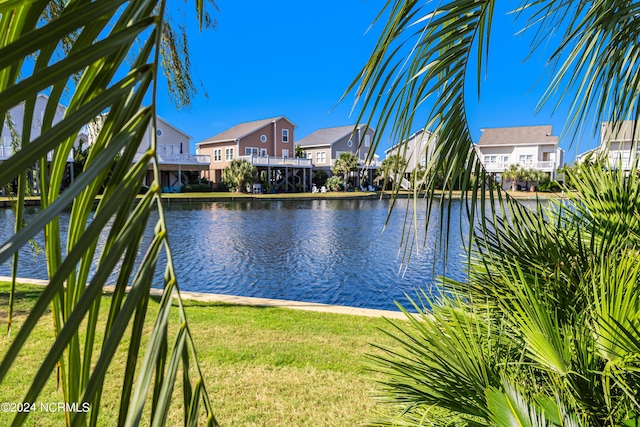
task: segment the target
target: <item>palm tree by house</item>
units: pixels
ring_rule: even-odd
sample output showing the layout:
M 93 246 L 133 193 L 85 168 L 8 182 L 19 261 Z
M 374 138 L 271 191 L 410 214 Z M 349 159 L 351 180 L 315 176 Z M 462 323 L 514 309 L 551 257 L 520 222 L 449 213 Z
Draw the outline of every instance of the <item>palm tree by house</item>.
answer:
M 229 165 L 223 170 L 222 179 L 224 184 L 232 191 L 239 193 L 247 191 L 247 185 L 252 184 L 258 180 L 258 175 L 257 168 L 247 160 L 241 159 L 236 159 L 231 161 Z
M 406 160 L 403 156 L 396 154 L 386 157 L 381 163 L 380 168 L 383 175 L 383 189 L 386 189 L 389 178 L 391 178 L 395 181 L 399 180 L 403 176 L 408 164 Z
M 359 158 L 354 154 L 350 152 L 343 152 L 339 154 L 332 168 L 332 172 L 336 175 L 342 175 L 344 182 L 344 191 L 347 191 L 349 178 L 352 172 L 357 170 L 359 166 Z
M 407 141 L 416 124 L 429 127 L 438 137 L 429 172 L 431 176 L 443 176 L 448 183 L 459 183 L 461 208 L 472 225 L 469 232 L 469 278 L 462 282 L 441 277 L 439 299 L 421 295 L 424 305 L 416 303 L 417 309 L 430 311 L 418 319 L 407 315 L 411 325 L 396 323 L 389 333 L 397 339 L 397 346 L 383 348 L 371 358 L 375 369 L 383 373 L 382 388 L 392 415 L 371 425 L 534 426 L 634 426 L 640 424 L 640 282 L 638 250 L 640 184 L 636 176 L 608 170 L 604 161 L 566 172 L 578 191 L 566 207 L 562 202 L 530 211 L 494 184 L 473 148 L 465 105 L 466 79 L 476 73 L 479 87 L 489 45 L 496 0 L 446 0 L 439 2 L 391 0 L 385 4 L 389 17 L 370 59 L 350 88 L 361 102 L 361 121 L 378 121 L 376 147 L 387 129 L 396 140 Z M 567 124 L 578 130 L 590 118 L 617 123 L 626 118 L 639 120 L 640 85 L 636 73 L 640 51 L 636 38 L 640 25 L 640 2 L 619 0 L 591 1 L 524 0 L 518 10 L 529 17 L 528 30 L 536 30 L 535 46 L 547 46 L 550 35 L 560 33 L 560 39 L 548 62 L 558 64 L 542 102 L 555 97 L 571 101 Z M 453 185 L 437 196 L 435 179 L 425 183 L 428 209 L 440 207 L 440 221 L 446 221 Z M 422 116 L 417 106 L 430 106 Z

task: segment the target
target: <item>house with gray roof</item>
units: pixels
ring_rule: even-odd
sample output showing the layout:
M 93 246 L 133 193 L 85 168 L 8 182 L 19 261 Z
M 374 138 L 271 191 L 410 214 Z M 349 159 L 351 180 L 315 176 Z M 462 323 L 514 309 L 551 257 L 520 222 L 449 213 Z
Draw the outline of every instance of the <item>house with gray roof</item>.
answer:
M 295 142 L 294 133 L 296 125 L 284 116 L 278 116 L 270 118 L 240 123 L 224 131 L 197 143 L 196 148 L 197 154 L 211 156 L 211 161 L 209 171 L 210 180 L 216 187 L 222 183 L 222 172 L 234 159 L 244 159 L 256 166 L 264 183 L 276 191 L 293 192 L 310 188 L 311 178 L 311 160 L 295 158 Z
M 354 154 L 359 158 L 361 166 L 365 175 L 369 175 L 368 179 L 371 183 L 373 171 L 378 167 L 379 159 L 376 154 L 372 154 L 371 159 L 369 159 L 370 150 L 376 130 L 366 124 L 359 124 L 319 129 L 301 139 L 298 143 L 302 148 L 305 154 L 306 158 L 312 162 L 314 169 L 324 170 L 327 174 L 331 175 L 331 169 L 339 155 L 344 152 L 350 152 Z
M 595 156 L 605 152 L 611 168 L 622 168 L 622 170 L 629 171 L 635 167 L 635 162 L 638 155 L 638 142 L 640 139 L 640 124 L 633 120 L 627 120 L 614 127 L 613 122 L 605 122 L 601 123 L 600 138 L 600 145 L 595 148 L 577 156 L 579 162 L 585 161 L 589 155 Z
M 548 173 L 553 180 L 556 175 L 556 171 L 564 165 L 564 151 L 558 146 L 559 138 L 553 134 L 551 125 L 537 125 L 535 126 L 525 126 L 494 128 L 486 128 L 481 130 L 483 134 L 475 147 L 480 159 L 487 171 L 499 175 L 514 164 L 519 165 L 526 169 L 538 170 Z

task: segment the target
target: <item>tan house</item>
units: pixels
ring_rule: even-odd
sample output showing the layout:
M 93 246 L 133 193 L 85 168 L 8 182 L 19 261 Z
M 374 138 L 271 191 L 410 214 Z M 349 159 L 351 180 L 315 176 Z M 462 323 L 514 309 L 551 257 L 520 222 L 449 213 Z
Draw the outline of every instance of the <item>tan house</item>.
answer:
M 311 181 L 311 162 L 307 159 L 295 157 L 295 140 L 294 133 L 296 125 L 283 116 L 241 123 L 196 144 L 196 152 L 201 155 L 208 155 L 212 158 L 209 170 L 210 179 L 214 186 L 219 186 L 222 181 L 222 172 L 233 159 L 244 159 L 256 166 L 261 176 L 262 181 L 269 186 L 272 191 L 296 191 L 309 189 Z
M 330 175 L 331 169 L 339 155 L 344 152 L 351 152 L 359 158 L 363 179 L 371 183 L 373 178 L 373 173 L 379 165 L 378 155 L 373 155 L 372 159 L 368 158 L 372 142 L 375 135 L 375 129 L 364 124 L 319 129 L 301 139 L 298 143 L 304 151 L 306 158 L 310 160 L 315 170 L 323 170 Z

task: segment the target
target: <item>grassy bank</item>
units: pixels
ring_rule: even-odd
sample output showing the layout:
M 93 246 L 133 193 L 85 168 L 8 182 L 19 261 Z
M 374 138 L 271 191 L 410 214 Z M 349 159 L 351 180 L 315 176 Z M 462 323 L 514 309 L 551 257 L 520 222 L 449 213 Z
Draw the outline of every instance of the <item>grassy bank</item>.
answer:
M 272 308 L 261 308 L 186 301 L 187 313 L 217 418 L 223 426 L 355 426 L 370 418 L 377 411 L 371 394 L 377 386 L 363 365 L 363 354 L 373 351 L 369 343 L 387 343 L 388 339 L 377 328 L 387 326 L 383 319 Z M 9 375 L 0 386 L 0 402 L 19 401 L 30 385 L 29 381 L 52 339 L 50 315 L 45 315 L 40 321 L 38 328 Z M 122 350 L 108 376 L 109 384 L 102 393 L 106 406 L 99 425 L 115 425 L 120 387 L 118 373 L 123 371 L 125 354 Z M 19 328 L 42 289 L 36 286 L 20 285 L 14 323 Z M 0 354 L 4 355 L 10 340 L 6 333 L 7 285 L 0 283 Z M 28 425 L 60 425 L 64 423 L 62 414 L 37 412 L 28 418 Z M 58 402 L 62 400 L 53 372 L 38 402 Z M 176 406 L 166 425 L 178 425 L 182 421 L 177 409 L 182 399 L 175 391 L 173 401 Z M 0 425 L 8 425 L 12 415 L 0 412 Z M 148 313 L 153 317 L 157 310 L 157 301 L 151 301 Z M 109 297 L 105 296 L 102 302 L 106 312 Z

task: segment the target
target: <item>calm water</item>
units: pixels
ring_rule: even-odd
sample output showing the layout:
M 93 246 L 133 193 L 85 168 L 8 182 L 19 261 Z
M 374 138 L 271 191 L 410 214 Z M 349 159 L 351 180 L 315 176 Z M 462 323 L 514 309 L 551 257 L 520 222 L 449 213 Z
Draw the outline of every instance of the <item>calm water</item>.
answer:
M 414 296 L 417 288 L 434 291 L 434 275 L 446 273 L 449 277 L 460 279 L 464 277 L 464 257 L 458 224 L 459 215 L 458 206 L 454 206 L 449 253 L 449 266 L 445 266 L 437 242 L 437 218 L 430 230 L 421 233 L 411 252 L 411 260 L 407 268 L 402 262 L 401 238 L 407 200 L 399 200 L 386 229 L 382 233 L 390 201 L 368 200 L 316 200 L 312 201 L 250 201 L 211 203 L 172 204 L 166 207 L 169 237 L 182 290 L 283 299 L 372 308 L 395 309 L 394 300 L 406 303 L 405 292 Z M 46 278 L 45 255 L 34 253 L 32 249 L 23 249 L 19 277 Z M 4 241 L 13 229 L 13 214 L 8 208 L 0 211 L 0 240 Z M 418 222 L 424 223 L 424 202 L 419 202 Z M 10 275 L 10 266 L 6 263 L 0 267 L 0 275 Z M 69 214 L 62 214 L 61 219 L 64 230 Z M 28 213 L 32 216 L 38 211 L 31 209 Z

